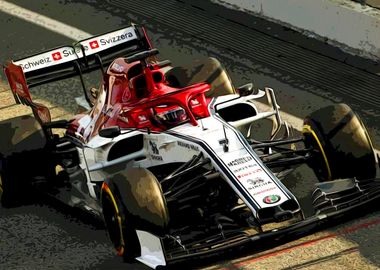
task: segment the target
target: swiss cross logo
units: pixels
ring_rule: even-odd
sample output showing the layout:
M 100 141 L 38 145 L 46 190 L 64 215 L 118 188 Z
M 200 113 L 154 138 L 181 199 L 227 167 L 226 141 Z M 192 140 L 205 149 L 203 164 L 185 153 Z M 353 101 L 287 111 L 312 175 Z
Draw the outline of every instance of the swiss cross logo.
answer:
M 56 52 L 52 54 L 52 57 L 54 61 L 58 61 L 58 60 L 62 59 L 61 53 L 60 52 Z
M 97 40 L 94 40 L 89 43 L 92 50 L 93 49 L 99 48 L 99 45 Z

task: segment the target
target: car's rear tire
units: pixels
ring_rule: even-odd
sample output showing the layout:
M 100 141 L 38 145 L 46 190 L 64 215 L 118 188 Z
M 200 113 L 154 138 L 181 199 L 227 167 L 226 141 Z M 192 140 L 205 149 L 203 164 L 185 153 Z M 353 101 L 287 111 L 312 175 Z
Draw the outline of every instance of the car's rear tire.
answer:
M 12 178 L 12 174 L 9 169 L 9 165 L 8 161 L 4 158 L 0 158 L 0 201 L 2 206 L 6 208 L 14 207 L 22 204 L 26 198 L 23 183 L 17 183 L 16 179 Z
M 165 75 L 166 80 L 168 81 L 171 86 L 181 88 L 194 84 L 204 82 L 210 84 L 211 88 L 207 93 L 206 91 L 206 97 L 214 97 L 231 94 L 235 94 L 236 92 L 233 86 L 232 82 L 224 68 L 218 60 L 214 58 L 209 57 L 204 59 L 199 60 L 195 60 L 193 63 L 179 67 L 175 67 L 169 70 Z
M 303 130 L 304 139 L 306 147 L 311 147 L 315 150 L 312 158 L 309 163 L 310 167 L 313 169 L 320 181 L 326 181 L 335 179 L 356 177 L 358 179 L 367 179 L 375 177 L 376 173 L 376 159 L 371 140 L 365 127 L 358 115 L 355 114 L 347 104 L 338 104 L 322 108 L 312 113 L 305 118 Z
M 0 144 L 0 197 L 0 201 L 2 206 L 7 208 L 29 203 L 32 197 L 30 189 L 30 184 L 33 176 L 42 175 L 46 169 L 47 165 L 44 161 L 49 159 L 45 157 L 44 149 L 46 144 L 46 137 L 38 121 L 32 116 L 25 115 L 5 120 L 0 122 L 1 137 Z
M 119 255 L 123 257 L 125 261 L 131 261 L 138 257 L 141 251 L 137 234 L 136 229 L 143 230 L 158 235 L 163 235 L 167 228 L 169 220 L 168 212 L 165 199 L 162 193 L 161 187 L 155 176 L 148 170 L 141 168 L 131 168 L 126 171 L 118 173 L 114 175 L 104 183 L 102 187 L 101 198 L 104 220 L 111 240 Z
M 46 167 L 42 170 L 48 171 L 46 168 L 50 166 L 49 161 L 43 157 L 40 157 L 45 153 L 42 151 L 26 151 L 23 153 L 14 153 L 13 155 L 5 157 L 0 155 L 0 200 L 1 206 L 7 208 L 18 207 L 18 206 L 31 204 L 36 199 L 32 184 L 35 176 L 43 173 L 35 161 L 42 163 Z

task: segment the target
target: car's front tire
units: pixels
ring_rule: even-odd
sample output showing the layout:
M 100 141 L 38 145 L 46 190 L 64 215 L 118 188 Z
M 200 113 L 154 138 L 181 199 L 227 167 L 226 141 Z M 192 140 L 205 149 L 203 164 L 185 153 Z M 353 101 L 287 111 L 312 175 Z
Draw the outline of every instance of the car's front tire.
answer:
M 314 151 L 313 157 L 309 164 L 321 181 L 326 181 L 341 178 L 350 178 L 355 177 L 358 179 L 365 179 L 374 178 L 376 174 L 376 159 L 371 140 L 365 127 L 358 115 L 357 116 L 347 104 L 337 104 L 322 108 L 312 113 L 305 118 L 303 130 L 304 139 L 306 147 L 312 147 Z
M 124 208 L 118 196 L 114 195 L 107 184 L 105 182 L 102 187 L 102 203 L 103 215 L 107 230 L 111 241 L 119 256 L 123 257 L 125 261 L 132 261 L 140 253 L 138 239 L 135 231 L 129 219 L 129 215 Z
M 101 200 L 104 220 L 111 240 L 119 255 L 123 257 L 125 261 L 131 261 L 140 254 L 140 247 L 136 229 L 143 230 L 156 235 L 164 235 L 168 225 L 169 217 L 165 199 L 162 193 L 161 187 L 155 176 L 151 172 L 146 169 L 140 168 L 130 168 L 125 171 L 117 173 L 103 183 L 101 194 Z

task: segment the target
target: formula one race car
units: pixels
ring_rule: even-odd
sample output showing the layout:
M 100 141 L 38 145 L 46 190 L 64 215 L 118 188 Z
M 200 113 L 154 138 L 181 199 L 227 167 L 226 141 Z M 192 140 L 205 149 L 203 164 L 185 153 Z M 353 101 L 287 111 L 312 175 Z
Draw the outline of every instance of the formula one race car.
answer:
M 376 199 L 380 196 L 380 182 L 375 179 L 377 164 L 370 138 L 361 120 L 347 105 L 337 104 L 315 111 L 305 118 L 302 135 L 294 135 L 291 128 L 283 121 L 272 89 L 260 90 L 249 84 L 234 88 L 221 64 L 214 58 L 196 62 L 193 66 L 170 68 L 170 61 L 157 61 L 158 50 L 153 49 L 144 29 L 136 24 L 125 28 L 81 41 L 72 46 L 61 47 L 33 56 L 8 63 L 4 69 L 16 102 L 31 106 L 34 116 L 22 116 L 0 122 L 1 138 L 0 148 L 1 202 L 5 208 L 31 201 L 33 189 L 43 191 L 70 206 L 83 209 L 103 218 L 111 240 L 119 255 L 128 261 L 136 259 L 153 268 L 190 257 L 213 253 L 261 240 L 277 238 L 307 229 Z M 69 120 L 52 121 L 47 107 L 32 100 L 29 87 L 79 75 L 90 110 Z M 311 196 L 314 214 L 306 216 L 296 197 L 281 181 L 299 164 L 308 164 L 319 179 Z M 99 88 L 87 93 L 83 74 L 97 69 L 103 72 L 103 81 Z M 266 120 L 273 126 L 265 139 L 258 139 L 255 124 Z M 259 110 L 255 101 L 266 96 L 270 105 L 267 111 Z M 64 129 L 64 136 L 57 133 L 59 129 Z

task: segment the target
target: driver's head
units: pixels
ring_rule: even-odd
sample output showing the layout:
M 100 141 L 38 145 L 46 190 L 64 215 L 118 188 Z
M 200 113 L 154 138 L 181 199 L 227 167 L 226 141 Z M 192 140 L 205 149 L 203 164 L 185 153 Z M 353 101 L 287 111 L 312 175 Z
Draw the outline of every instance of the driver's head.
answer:
M 158 122 L 166 126 L 166 127 L 170 127 L 175 126 L 182 123 L 188 119 L 186 112 L 182 107 L 178 106 L 171 106 L 167 108 L 161 107 L 157 107 L 155 117 Z

